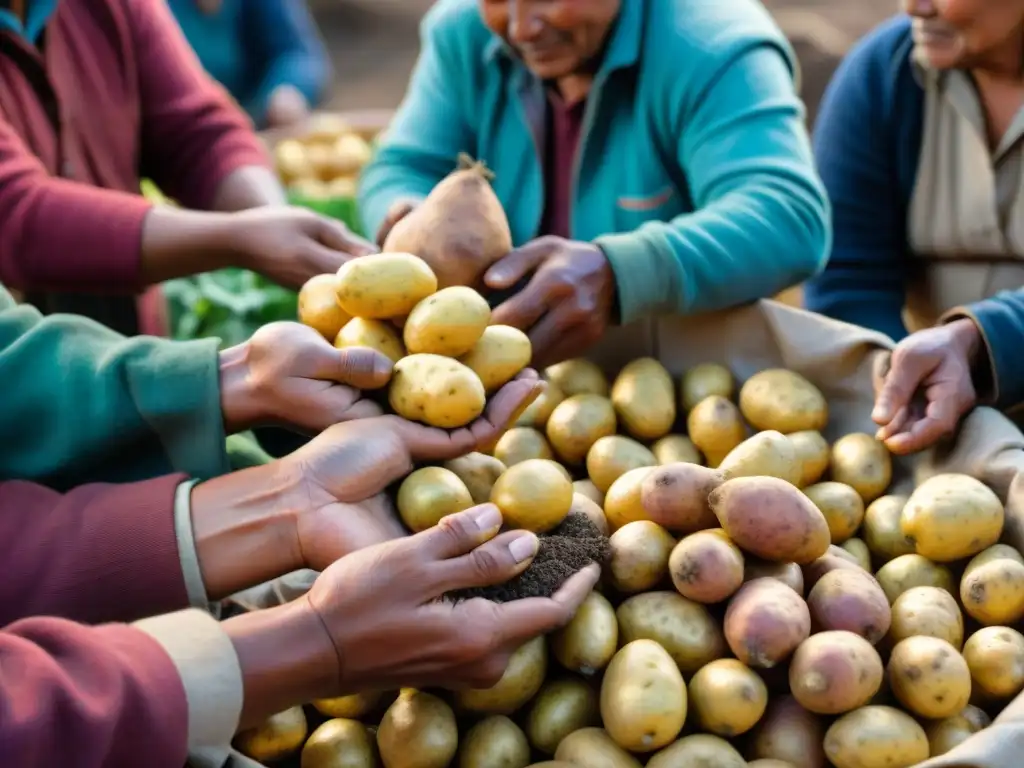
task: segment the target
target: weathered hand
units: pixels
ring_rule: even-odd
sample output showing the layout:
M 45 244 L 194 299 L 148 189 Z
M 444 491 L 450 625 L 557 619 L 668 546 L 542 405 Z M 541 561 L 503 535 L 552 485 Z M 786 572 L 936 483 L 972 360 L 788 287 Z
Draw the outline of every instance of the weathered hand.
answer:
M 603 251 L 596 245 L 549 236 L 537 239 L 513 251 L 490 267 L 484 278 L 486 285 L 493 290 L 504 290 L 512 287 L 523 278 L 533 274 L 525 288 L 498 306 L 491 317 L 494 323 L 514 326 L 528 333 L 533 346 L 534 364 L 541 367 L 578 355 L 602 337 L 610 321 L 615 293 L 615 276 Z

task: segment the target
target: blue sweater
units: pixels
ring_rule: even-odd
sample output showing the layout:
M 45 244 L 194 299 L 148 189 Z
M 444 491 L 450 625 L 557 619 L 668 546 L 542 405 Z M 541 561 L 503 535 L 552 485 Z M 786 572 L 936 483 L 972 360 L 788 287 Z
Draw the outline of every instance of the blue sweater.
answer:
M 832 252 L 826 269 L 805 284 L 804 299 L 806 308 L 851 323 L 881 331 L 898 340 L 908 335 L 901 316 L 906 296 L 909 249 L 907 230 L 908 210 L 918 167 L 923 132 L 924 92 L 914 75 L 911 56 L 913 46 L 909 17 L 901 15 L 888 20 L 859 42 L 840 65 L 824 96 L 815 127 L 813 144 L 819 171 L 832 203 L 833 233 Z M 992 361 L 999 405 L 1008 406 L 1024 402 L 1024 356 L 1016 351 L 1024 342 L 1024 290 L 1000 294 L 965 308 L 982 329 Z
M 195 0 L 168 0 L 169 5 L 206 71 L 226 88 L 252 118 L 258 127 L 264 127 L 268 98 L 275 88 L 284 84 L 292 85 L 302 92 L 310 104 L 317 104 L 326 92 L 331 75 L 331 63 L 306 4 L 300 0 L 223 0 L 220 10 L 212 14 L 203 13 Z

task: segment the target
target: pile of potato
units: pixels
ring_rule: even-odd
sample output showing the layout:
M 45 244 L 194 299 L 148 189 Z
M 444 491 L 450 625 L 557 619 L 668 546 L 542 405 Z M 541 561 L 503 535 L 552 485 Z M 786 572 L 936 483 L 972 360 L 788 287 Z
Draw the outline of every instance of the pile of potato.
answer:
M 372 157 L 372 148 L 365 137 L 347 125 L 342 118 L 323 114 L 311 122 L 309 128 L 302 136 L 282 139 L 273 146 L 273 154 L 276 170 L 282 181 L 289 190 L 311 199 L 326 199 L 355 196 L 359 174 Z
M 905 768 L 947 751 L 983 728 L 1024 686 L 1024 636 L 1011 627 L 1024 616 L 1024 556 L 1000 542 L 1005 510 L 992 490 L 966 475 L 938 475 L 919 485 L 908 498 L 886 494 L 892 478 L 891 458 L 883 445 L 867 434 L 849 434 L 827 443 L 828 403 L 814 384 L 789 370 L 763 370 L 738 387 L 730 371 L 713 363 L 692 368 L 678 385 L 659 362 L 645 357 L 628 364 L 611 383 L 593 363 L 574 359 L 544 371 L 550 387 L 489 450 L 411 474 L 398 491 L 398 506 L 408 527 L 418 531 L 450 513 L 489 498 L 499 504 L 512 525 L 546 531 L 575 509 L 609 531 L 612 555 L 602 582 L 566 628 L 519 648 L 500 682 L 490 690 L 362 693 L 287 711 L 237 739 L 238 748 L 259 760 L 297 759 L 304 768 L 525 768 L 529 766 L 608 768 Z M 337 293 L 349 315 L 407 316 L 403 363 L 422 354 L 420 317 L 444 317 L 446 332 L 432 331 L 428 354 L 451 353 L 491 384 L 513 372 L 491 379 L 475 368 L 468 336 L 460 335 L 472 301 L 467 294 L 459 312 L 435 307 L 425 275 L 420 289 L 406 291 L 401 305 L 380 304 L 358 290 Z M 397 411 L 422 417 L 421 387 L 404 387 L 390 398 Z M 389 332 L 390 344 L 400 350 L 398 333 Z

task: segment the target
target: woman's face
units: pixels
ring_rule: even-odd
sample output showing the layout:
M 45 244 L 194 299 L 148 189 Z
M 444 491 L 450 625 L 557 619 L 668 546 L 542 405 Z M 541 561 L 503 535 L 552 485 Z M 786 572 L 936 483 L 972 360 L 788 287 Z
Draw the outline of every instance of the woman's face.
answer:
M 913 17 L 913 36 L 916 54 L 927 64 L 937 69 L 967 68 L 1000 59 L 1004 52 L 1020 45 L 1024 37 L 1024 0 L 901 0 L 905 11 Z
M 610 28 L 619 13 L 622 0 L 480 0 L 483 18 L 488 27 L 514 48 L 528 68 L 538 77 L 545 80 L 555 80 L 586 72 L 601 51 Z

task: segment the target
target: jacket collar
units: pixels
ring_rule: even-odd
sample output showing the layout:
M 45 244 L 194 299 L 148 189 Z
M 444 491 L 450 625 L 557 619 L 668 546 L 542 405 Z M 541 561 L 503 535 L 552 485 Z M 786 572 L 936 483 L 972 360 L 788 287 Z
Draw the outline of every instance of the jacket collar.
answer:
M 26 0 L 24 20 L 11 11 L 11 3 L 0 0 L 0 31 L 12 33 L 24 39 L 31 44 L 36 44 L 45 28 L 57 9 L 59 0 Z

